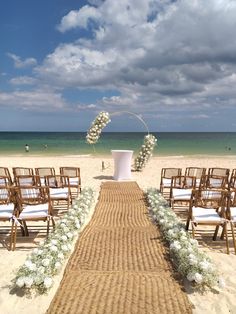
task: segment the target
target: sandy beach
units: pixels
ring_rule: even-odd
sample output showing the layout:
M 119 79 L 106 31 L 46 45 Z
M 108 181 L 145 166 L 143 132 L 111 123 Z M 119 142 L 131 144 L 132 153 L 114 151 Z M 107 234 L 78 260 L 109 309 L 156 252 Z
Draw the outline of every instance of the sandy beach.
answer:
M 32 243 L 20 249 L 16 248 L 14 252 L 8 251 L 4 246 L 5 235 L 0 233 L 0 250 L 1 254 L 0 273 L 0 312 L 9 314 L 17 312 L 26 314 L 31 313 L 44 314 L 48 308 L 63 275 L 63 269 L 56 278 L 54 286 L 46 296 L 29 297 L 13 294 L 10 290 L 11 281 L 18 267 L 23 264 L 27 256 L 36 244 Z M 224 243 L 219 247 L 211 246 L 212 241 L 200 243 L 200 249 L 204 250 L 212 259 L 216 265 L 226 284 L 226 288 L 213 291 L 208 291 L 203 293 L 195 292 L 186 284 L 186 289 L 190 300 L 194 306 L 193 312 L 196 314 L 205 313 L 236 313 L 236 304 L 235 300 L 236 290 L 236 257 L 231 243 L 230 251 L 231 255 L 227 255 Z M 11 167 L 54 167 L 58 174 L 60 166 L 71 166 L 80 167 L 81 171 L 82 187 L 92 187 L 96 192 L 97 197 L 101 182 L 113 179 L 114 166 L 112 157 L 73 156 L 35 157 L 28 155 L 26 156 L 5 156 L 0 158 L 0 166 L 8 167 L 11 171 Z M 159 189 L 161 168 L 166 167 L 179 167 L 183 169 L 188 166 L 205 167 L 223 167 L 232 169 L 236 167 L 236 157 L 153 157 L 149 162 L 143 171 L 139 173 L 135 172 L 132 173 L 133 180 L 137 182 L 141 188 L 145 190 L 149 187 L 155 187 Z M 105 170 L 102 171 L 102 160 L 105 165 Z

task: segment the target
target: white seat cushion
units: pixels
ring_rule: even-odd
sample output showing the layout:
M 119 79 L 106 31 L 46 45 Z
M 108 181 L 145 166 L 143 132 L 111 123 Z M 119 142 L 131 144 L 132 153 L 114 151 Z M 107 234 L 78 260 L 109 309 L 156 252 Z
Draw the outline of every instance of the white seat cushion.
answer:
M 163 178 L 162 182 L 165 187 L 171 187 L 171 179 L 167 178 Z
M 191 198 L 192 193 L 192 189 L 181 189 L 173 188 L 172 191 L 172 196 L 174 200 L 190 200 Z
M 210 186 L 217 188 L 221 187 L 222 183 L 222 179 L 212 178 L 209 179 Z
M 34 188 L 21 188 L 21 193 L 23 198 L 40 198 L 40 191 L 38 189 Z
M 236 207 L 232 207 L 230 208 L 231 216 L 231 220 L 235 222 L 236 222 Z
M 46 204 L 28 205 L 24 206 L 22 211 L 19 216 L 19 219 L 42 218 L 40 217 L 45 218 L 49 215 L 48 212 L 48 207 L 49 207 L 48 203 L 44 203 Z
M 67 199 L 69 196 L 69 192 L 68 188 L 64 187 L 66 188 L 50 188 L 50 197 L 54 199 Z
M 206 199 L 220 199 L 222 195 L 223 194 L 219 191 L 205 190 L 206 191 L 202 191 L 201 196 Z
M 8 203 L 10 204 L 0 204 L 0 220 L 1 218 L 4 219 L 2 218 L 6 219 L 4 218 L 8 219 L 9 217 L 9 219 L 13 216 L 14 204 L 12 203 Z
M 212 222 L 221 223 L 219 222 L 226 220 L 223 218 L 221 218 L 214 208 L 213 208 L 194 207 L 192 209 L 193 221 L 196 222 L 204 222 L 204 221 L 208 222 Z
M 79 184 L 79 178 L 77 177 L 70 177 L 69 180 L 71 186 L 78 186 Z

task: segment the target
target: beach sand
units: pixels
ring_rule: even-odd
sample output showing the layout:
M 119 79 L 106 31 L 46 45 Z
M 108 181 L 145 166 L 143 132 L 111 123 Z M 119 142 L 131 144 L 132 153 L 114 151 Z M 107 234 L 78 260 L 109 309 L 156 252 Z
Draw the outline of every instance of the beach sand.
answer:
M 18 267 L 23 264 L 27 256 L 35 245 L 35 239 L 23 246 L 22 245 L 13 252 L 8 251 L 4 246 L 4 242 L 6 235 L 0 233 L 0 252 L 1 256 L 0 271 L 0 313 L 9 314 L 17 312 L 23 314 L 34 313 L 41 314 L 45 313 L 48 308 L 63 275 L 63 268 L 58 276 L 56 276 L 54 285 L 47 295 L 31 297 L 24 296 L 13 293 L 10 288 L 11 282 Z M 236 304 L 235 300 L 236 292 L 236 257 L 231 242 L 230 255 L 226 255 L 226 249 L 224 243 L 220 245 L 212 245 L 212 241 L 200 241 L 200 249 L 205 251 L 212 259 L 216 265 L 226 284 L 225 289 L 218 289 L 214 291 L 207 291 L 202 294 L 192 290 L 187 283 L 186 288 L 188 296 L 194 307 L 193 313 L 197 314 L 204 313 L 236 313 Z M 10 169 L 13 167 L 54 167 L 58 174 L 60 166 L 70 166 L 81 167 L 82 187 L 88 186 L 96 190 L 96 197 L 98 195 L 101 182 L 113 179 L 113 159 L 109 157 L 58 156 L 50 157 L 33 156 L 28 155 L 26 156 L 9 156 L 1 157 L 0 162 L 0 166 L 8 167 Z M 143 171 L 139 173 L 133 172 L 132 177 L 139 185 L 144 190 L 150 187 L 155 187 L 159 189 L 161 168 L 168 167 L 177 167 L 184 168 L 189 166 L 204 167 L 224 167 L 232 169 L 236 167 L 236 157 L 153 157 L 146 166 Z M 104 161 L 106 170 L 102 171 L 102 161 Z M 4 222 L 4 226 L 8 225 Z

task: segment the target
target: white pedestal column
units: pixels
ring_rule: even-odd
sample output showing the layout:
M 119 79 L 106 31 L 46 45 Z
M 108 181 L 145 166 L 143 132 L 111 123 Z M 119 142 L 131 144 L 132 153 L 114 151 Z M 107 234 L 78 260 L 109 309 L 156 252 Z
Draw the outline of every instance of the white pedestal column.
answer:
M 125 180 L 131 180 L 131 164 L 133 152 L 132 150 L 111 150 L 114 161 L 114 180 L 120 181 Z

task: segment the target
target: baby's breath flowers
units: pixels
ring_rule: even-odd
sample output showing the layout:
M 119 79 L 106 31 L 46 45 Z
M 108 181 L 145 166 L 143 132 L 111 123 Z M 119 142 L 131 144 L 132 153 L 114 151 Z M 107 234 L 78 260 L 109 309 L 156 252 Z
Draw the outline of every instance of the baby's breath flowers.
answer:
M 224 281 L 219 276 L 215 266 L 206 254 L 198 249 L 198 242 L 190 237 L 189 233 L 185 231 L 185 226 L 169 206 L 163 196 L 154 189 L 149 189 L 147 192 L 147 196 L 150 212 L 154 221 L 158 224 L 163 234 L 163 236 L 169 245 L 172 260 L 178 272 L 189 281 L 200 287 L 209 287 L 213 288 L 217 285 L 222 289 L 224 285 Z
M 157 140 L 154 135 L 150 134 L 149 134 L 144 137 L 144 142 L 138 155 L 135 159 L 134 163 L 134 167 L 135 171 L 141 171 L 145 166 L 148 161 L 152 155 L 153 150 L 156 145 Z
M 100 112 L 92 123 L 87 133 L 86 140 L 88 144 L 96 144 L 101 134 L 102 130 L 111 120 L 108 112 L 102 112 L 104 111 Z
M 92 205 L 94 198 L 94 194 L 93 190 L 89 188 L 82 189 L 79 199 L 75 200 L 72 206 L 68 211 L 56 224 L 55 229 L 46 240 L 42 241 L 37 248 L 33 249 L 32 253 L 27 258 L 24 264 L 19 269 L 13 281 L 13 285 L 24 290 L 29 293 L 34 290 L 39 293 L 46 293 L 49 288 L 53 285 L 53 276 L 58 273 L 63 264 L 63 260 L 68 256 L 72 249 L 72 243 L 75 238 L 78 237 L 79 232 Z

